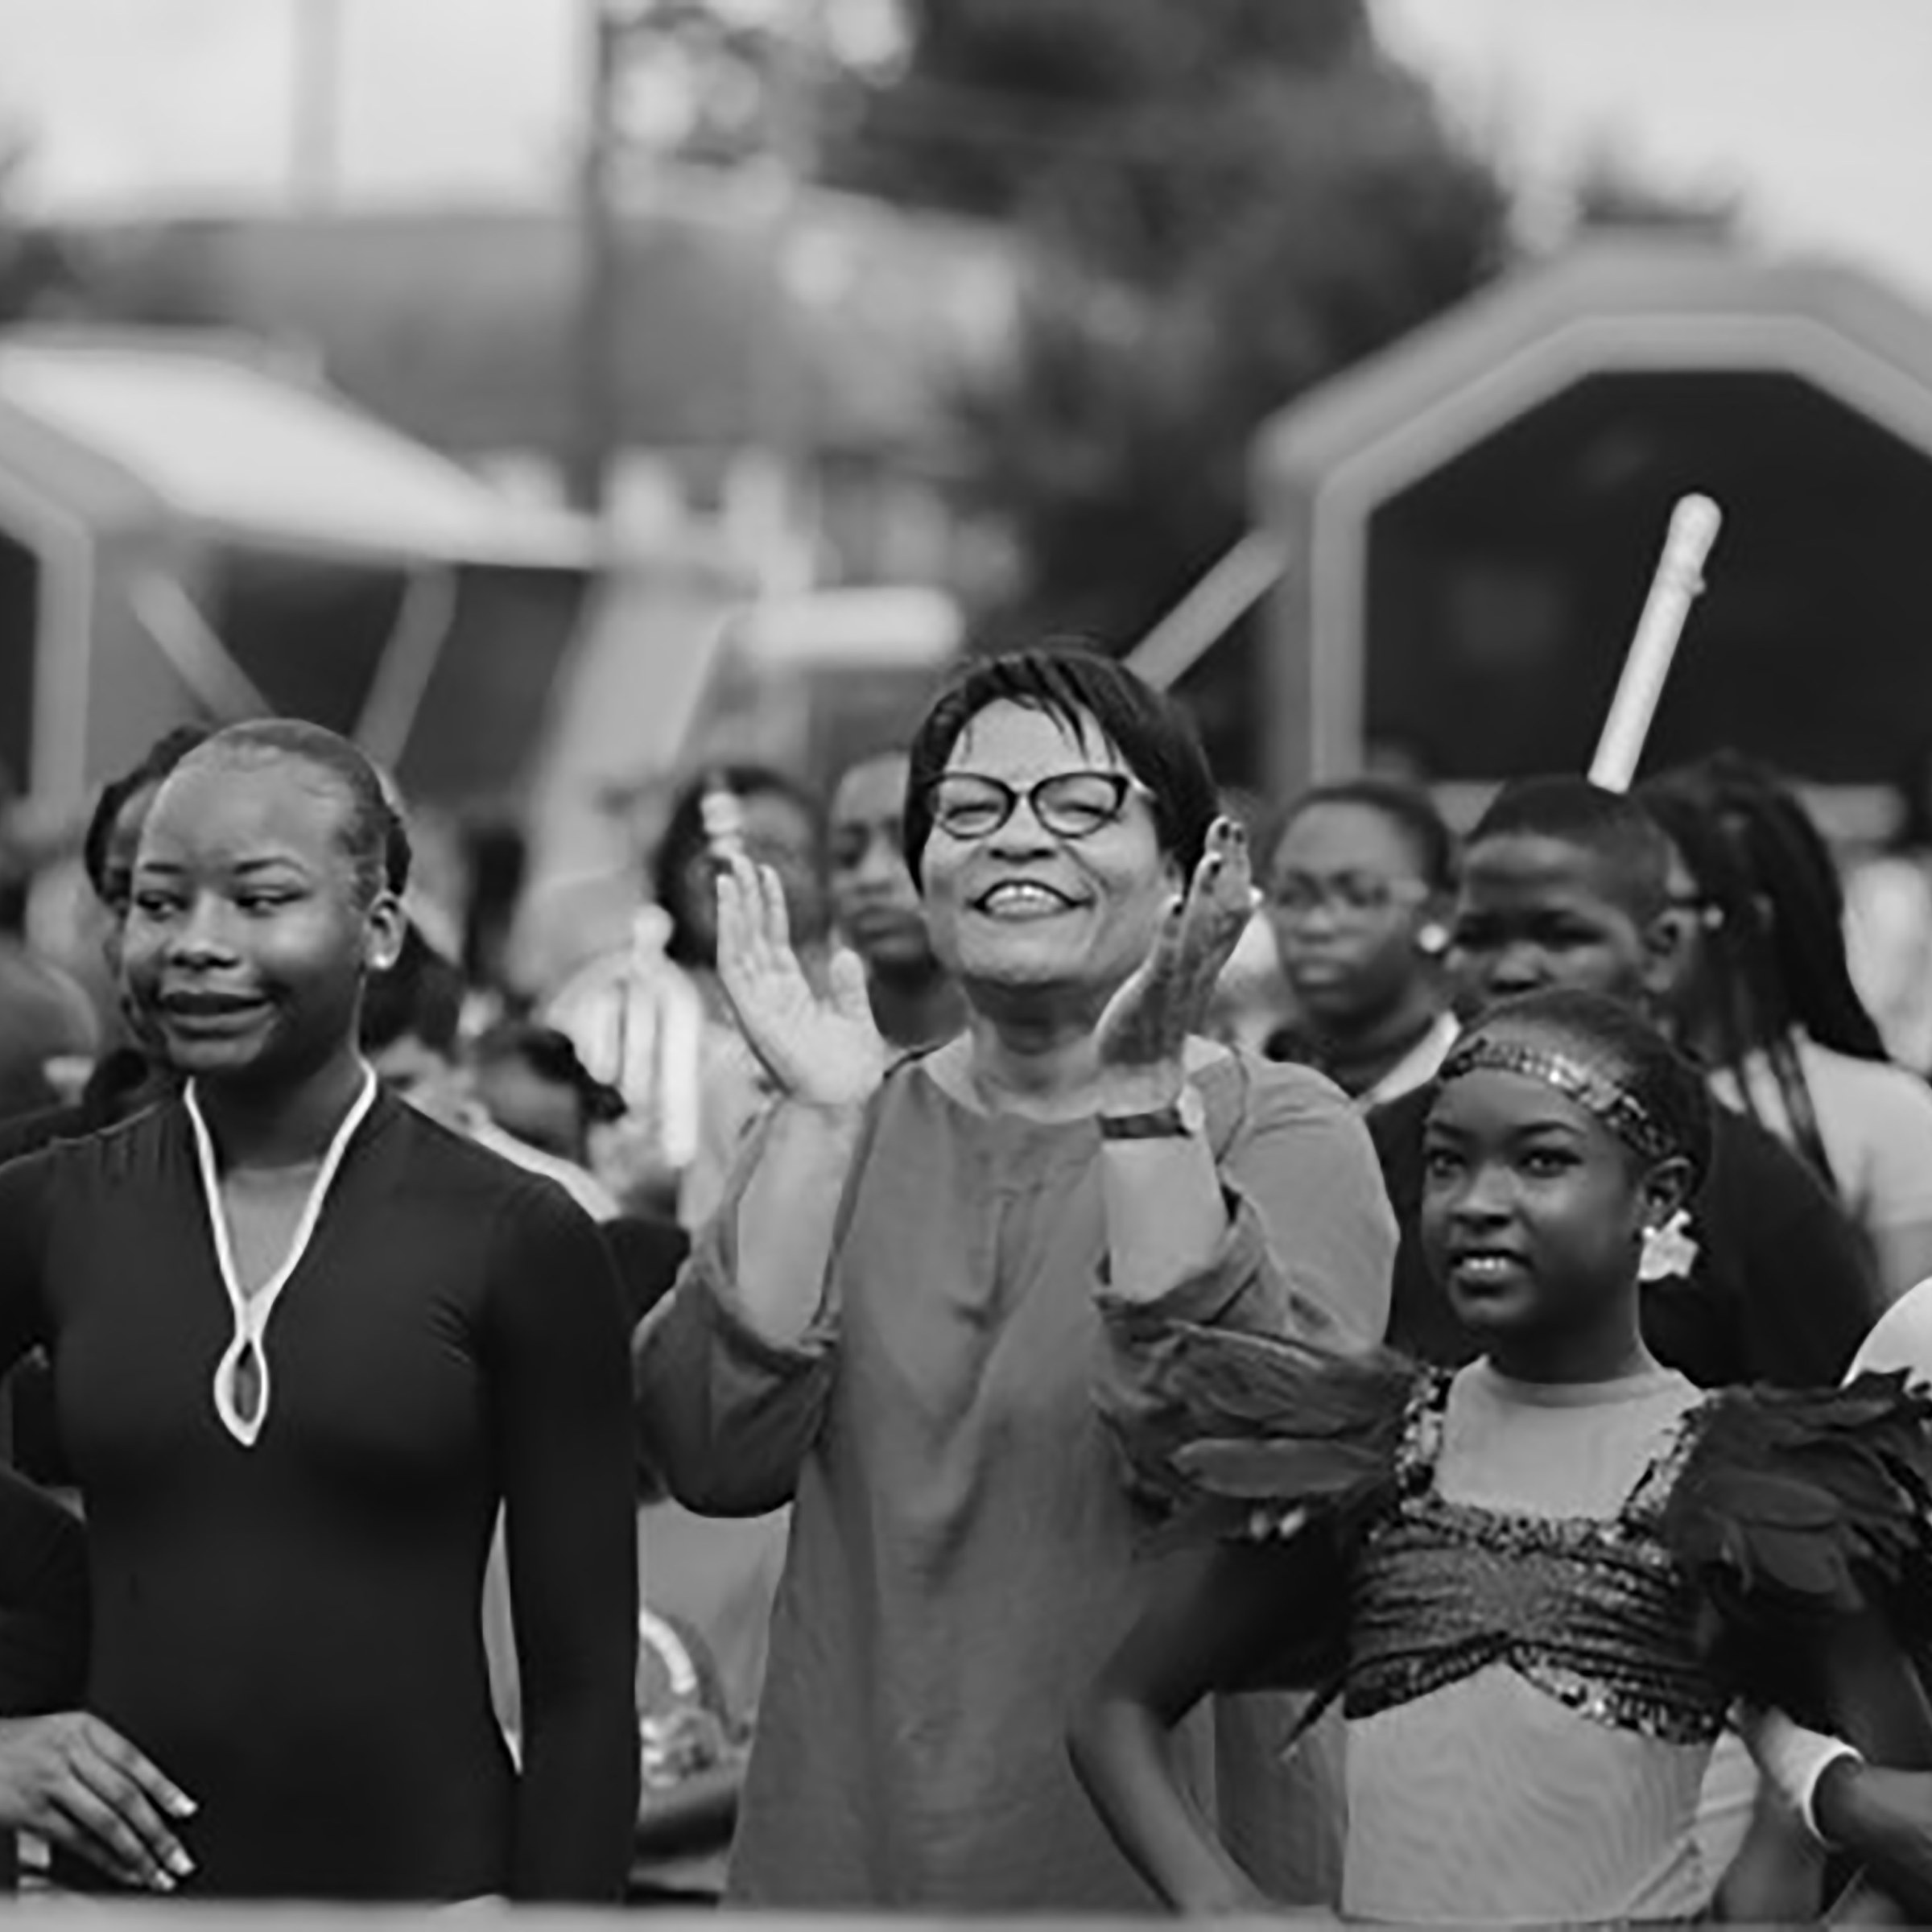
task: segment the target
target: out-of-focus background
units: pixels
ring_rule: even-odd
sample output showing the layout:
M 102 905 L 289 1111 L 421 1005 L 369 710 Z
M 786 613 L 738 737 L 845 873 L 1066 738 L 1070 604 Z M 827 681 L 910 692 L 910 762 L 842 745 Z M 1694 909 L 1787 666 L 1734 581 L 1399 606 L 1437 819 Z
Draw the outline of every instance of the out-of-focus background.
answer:
M 539 882 L 621 865 L 670 774 L 729 742 L 823 772 L 902 716 L 962 643 L 1079 630 L 1175 675 L 1228 782 L 1270 794 L 1368 760 L 1461 784 L 1585 758 L 1676 490 L 1711 489 L 1732 514 L 1695 641 L 1657 724 L 1665 754 L 1738 737 L 1858 805 L 1932 710 L 1932 659 L 1919 646 L 1932 416 L 1932 237 L 1916 203 L 1932 156 L 1932 15 L 1899 0 L 7 0 L 0 36 L 0 766 L 8 774 L 15 876 L 66 832 L 90 788 L 176 716 L 297 708 L 359 732 L 426 810 L 526 821 Z

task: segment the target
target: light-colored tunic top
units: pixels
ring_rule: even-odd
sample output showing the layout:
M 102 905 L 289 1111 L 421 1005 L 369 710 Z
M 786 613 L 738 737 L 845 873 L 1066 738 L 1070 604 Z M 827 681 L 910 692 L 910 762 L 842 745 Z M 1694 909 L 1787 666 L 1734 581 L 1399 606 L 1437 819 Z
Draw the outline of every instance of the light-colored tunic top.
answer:
M 749 1331 L 733 1307 L 734 1189 L 675 1293 L 638 1333 L 639 1410 L 654 1456 L 687 1504 L 720 1513 L 758 1513 L 796 1495 L 793 1530 L 730 1880 L 733 1901 L 798 1909 L 873 1907 L 1097 1911 L 1151 1908 L 1154 1899 L 1113 1845 L 1072 1776 L 1064 1739 L 1073 1708 L 1146 1601 L 1152 1567 L 1136 1556 L 1136 1525 L 1094 1393 L 1133 1377 L 1136 1350 L 1158 1329 L 1104 1294 L 1106 1243 L 1098 1130 L 1091 1120 L 1051 1125 L 972 1112 L 916 1060 L 895 1071 L 877 1098 L 847 1190 L 821 1314 L 795 1347 L 774 1348 Z M 1229 1234 L 1210 1266 L 1151 1307 L 1162 1317 L 1374 1339 L 1385 1324 L 1395 1231 L 1371 1145 L 1356 1110 L 1319 1075 L 1229 1055 L 1196 1073 L 1231 1209 Z

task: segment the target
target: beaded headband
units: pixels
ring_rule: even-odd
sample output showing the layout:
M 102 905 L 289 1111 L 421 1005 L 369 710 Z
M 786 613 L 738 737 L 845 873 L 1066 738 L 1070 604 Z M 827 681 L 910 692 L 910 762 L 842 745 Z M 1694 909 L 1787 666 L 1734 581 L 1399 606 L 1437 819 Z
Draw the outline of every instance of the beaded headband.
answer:
M 1613 1134 L 1645 1161 L 1660 1162 L 1683 1152 L 1678 1138 L 1638 1096 L 1614 1077 L 1575 1055 L 1556 1048 L 1478 1032 L 1454 1046 L 1437 1076 L 1439 1085 L 1476 1071 L 1495 1070 L 1523 1075 L 1544 1082 L 1596 1117 Z

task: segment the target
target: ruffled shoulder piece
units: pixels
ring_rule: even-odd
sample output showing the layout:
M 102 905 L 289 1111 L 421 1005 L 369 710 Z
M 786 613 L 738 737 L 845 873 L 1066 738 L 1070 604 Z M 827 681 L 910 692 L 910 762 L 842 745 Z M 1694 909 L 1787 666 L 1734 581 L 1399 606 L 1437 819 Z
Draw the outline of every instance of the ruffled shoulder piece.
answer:
M 1715 1393 L 1694 1413 L 1682 1459 L 1657 1521 L 1660 1536 L 1696 1583 L 1719 1631 L 1737 1633 L 1878 1608 L 1922 1606 L 1932 1572 L 1932 1393 L 1909 1388 L 1904 1373 L 1864 1374 L 1843 1389 L 1810 1393 L 1755 1387 Z
M 1244 1536 L 1258 1514 L 1306 1510 L 1311 1517 L 1361 1519 L 1393 1492 L 1413 1405 L 1426 1384 L 1426 1371 L 1389 1351 L 1350 1355 L 1298 1338 L 1265 1336 L 1195 1324 L 1170 1323 L 1148 1355 L 1133 1409 L 1108 1414 L 1129 1465 L 1129 1488 L 1148 1516 L 1150 1542 L 1158 1548 Z

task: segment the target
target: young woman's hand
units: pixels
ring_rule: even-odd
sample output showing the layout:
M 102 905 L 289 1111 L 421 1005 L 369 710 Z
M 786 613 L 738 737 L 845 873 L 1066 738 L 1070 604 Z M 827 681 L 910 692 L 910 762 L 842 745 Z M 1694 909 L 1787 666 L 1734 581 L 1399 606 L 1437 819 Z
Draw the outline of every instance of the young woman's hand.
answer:
M 821 999 L 807 980 L 792 949 L 782 884 L 771 868 L 757 865 L 741 853 L 731 857 L 718 878 L 718 973 L 745 1039 L 782 1094 L 808 1106 L 836 1113 L 861 1108 L 883 1079 L 889 1051 L 873 1018 L 863 968 L 854 955 L 840 950 L 830 964 L 830 999 Z
M 0 1826 L 33 1833 L 132 1887 L 171 1892 L 194 1868 L 170 1824 L 192 1814 L 194 1803 L 119 1732 L 89 1713 L 72 1711 L 0 1721 Z
M 1175 1098 L 1184 1075 L 1186 1042 L 1205 1022 L 1216 981 L 1244 933 L 1257 906 L 1246 836 L 1238 822 L 1220 817 L 1210 828 L 1203 855 L 1185 894 L 1174 899 L 1146 962 L 1115 995 L 1101 1016 L 1097 1031 L 1098 1058 L 1110 1085 L 1121 1088 L 1126 1106 L 1159 1106 Z

